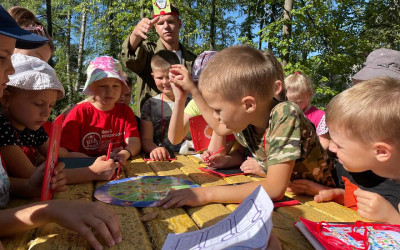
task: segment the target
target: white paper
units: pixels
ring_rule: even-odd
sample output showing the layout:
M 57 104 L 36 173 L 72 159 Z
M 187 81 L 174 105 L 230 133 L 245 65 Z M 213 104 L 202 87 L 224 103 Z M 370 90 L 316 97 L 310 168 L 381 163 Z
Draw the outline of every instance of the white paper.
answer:
M 255 191 L 244 200 L 238 208 L 227 217 L 216 224 L 212 226 L 198 231 L 179 234 L 169 234 L 163 246 L 162 250 L 188 249 L 244 249 L 266 249 L 272 228 L 272 223 L 271 214 L 273 210 L 273 203 L 263 188 L 260 185 Z

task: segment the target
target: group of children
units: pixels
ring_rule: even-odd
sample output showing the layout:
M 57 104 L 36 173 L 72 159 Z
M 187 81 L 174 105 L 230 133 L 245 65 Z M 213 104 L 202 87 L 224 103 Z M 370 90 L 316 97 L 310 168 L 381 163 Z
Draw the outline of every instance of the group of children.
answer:
M 87 182 L 94 180 L 110 180 L 118 167 L 125 165 L 127 160 L 141 152 L 148 153 L 151 160 L 169 160 L 172 151 L 177 151 L 183 140 L 190 139 L 188 119 L 201 114 L 213 130 L 210 146 L 202 155 L 207 166 L 219 168 L 239 166 L 244 172 L 264 176 L 264 180 L 240 185 L 204 187 L 172 191 L 157 205 L 165 207 L 198 206 L 214 202 L 223 203 L 240 203 L 260 184 L 274 201 L 281 199 L 287 190 L 302 194 L 312 195 L 317 202 L 334 200 L 346 205 L 344 179 L 360 187 L 354 193 L 358 214 L 367 219 L 400 224 L 399 204 L 400 198 L 395 194 L 400 182 L 400 170 L 397 165 L 400 158 L 399 124 L 400 84 L 400 52 L 384 49 L 368 58 L 370 73 L 377 70 L 381 73 L 376 75 L 364 73 L 356 85 L 333 98 L 324 112 L 311 105 L 313 93 L 310 79 L 304 73 L 296 72 L 284 79 L 282 67 L 272 54 L 259 51 L 249 46 L 233 46 L 218 52 L 206 51 L 197 58 L 190 73 L 181 63 L 175 52 L 160 49 L 151 59 L 152 77 L 160 93 L 144 102 L 141 111 L 140 128 L 134 113 L 124 102 L 129 102 L 131 89 L 118 61 L 108 56 L 97 57 L 90 62 L 87 71 L 87 79 L 83 92 L 90 97 L 70 109 L 64 120 L 59 157 L 98 157 L 88 168 L 64 169 L 63 164 L 58 164 L 50 186 L 56 192 L 66 190 L 66 184 Z M 47 39 L 30 34 L 35 26 L 30 24 L 26 30 L 21 29 L 1 6 L 1 22 L 8 23 L 0 29 L 1 112 L 0 151 L 4 163 L 0 171 L 0 207 L 6 207 L 10 195 L 37 197 L 43 173 L 44 162 L 38 168 L 35 149 L 45 156 L 48 148 L 48 137 L 42 125 L 48 120 L 52 108 L 65 92 L 53 69 L 43 60 L 48 58 L 43 51 L 51 48 Z M 112 212 L 99 204 L 56 200 L 0 211 L 0 229 L 0 236 L 32 228 L 53 221 L 83 234 L 95 249 L 102 247 L 92 234 L 87 232 L 89 226 L 95 227 L 110 246 L 122 241 L 118 217 Z M 114 152 L 109 160 L 105 155 L 110 144 Z M 41 47 L 40 57 L 31 53 Z M 23 218 L 10 218 L 19 211 Z M 328 156 L 328 148 L 336 157 Z M 67 221 L 73 217 L 73 225 Z M 43 30 L 43 37 L 49 37 Z M 14 50 L 16 46 L 24 50 Z

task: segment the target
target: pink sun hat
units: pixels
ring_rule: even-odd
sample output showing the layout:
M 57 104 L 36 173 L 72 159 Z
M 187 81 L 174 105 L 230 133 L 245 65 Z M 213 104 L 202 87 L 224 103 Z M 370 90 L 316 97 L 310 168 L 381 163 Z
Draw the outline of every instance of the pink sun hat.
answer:
M 101 56 L 92 60 L 89 64 L 87 71 L 87 80 L 84 87 L 83 92 L 85 94 L 90 95 L 92 94 L 89 87 L 91 84 L 102 79 L 107 78 L 115 78 L 119 80 L 123 83 L 122 88 L 123 86 L 123 92 L 129 92 L 130 90 L 127 84 L 123 75 L 122 67 L 119 61 L 109 56 Z

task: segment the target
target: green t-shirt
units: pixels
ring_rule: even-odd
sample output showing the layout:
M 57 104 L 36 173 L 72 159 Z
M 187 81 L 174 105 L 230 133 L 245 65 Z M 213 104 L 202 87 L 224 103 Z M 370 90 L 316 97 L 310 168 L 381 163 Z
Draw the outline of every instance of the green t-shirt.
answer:
M 195 117 L 196 116 L 201 115 L 200 111 L 196 104 L 194 100 L 192 99 L 187 105 L 184 110 L 184 113 L 186 113 L 190 115 L 191 117 Z

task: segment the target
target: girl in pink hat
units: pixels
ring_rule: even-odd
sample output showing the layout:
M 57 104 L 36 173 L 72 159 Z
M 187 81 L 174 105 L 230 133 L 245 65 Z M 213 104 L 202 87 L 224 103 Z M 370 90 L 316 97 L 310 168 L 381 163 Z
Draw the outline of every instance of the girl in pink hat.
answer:
M 68 114 L 64 122 L 61 140 L 61 146 L 73 152 L 80 152 L 90 156 L 99 156 L 107 154 L 108 149 L 111 145 L 112 151 L 111 158 L 125 166 L 127 160 L 139 153 L 141 146 L 135 116 L 131 108 L 124 104 L 119 102 L 121 94 L 129 90 L 122 73 L 121 67 L 118 61 L 111 57 L 105 56 L 95 58 L 90 63 L 87 70 L 87 80 L 83 92 L 89 96 L 88 101 L 76 105 Z

